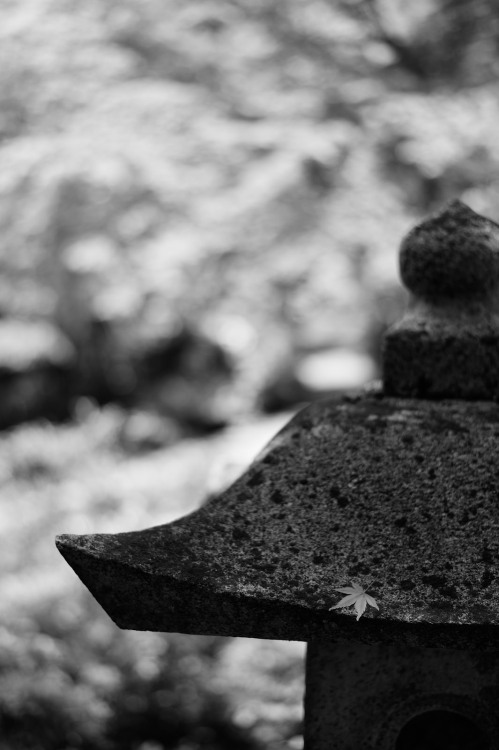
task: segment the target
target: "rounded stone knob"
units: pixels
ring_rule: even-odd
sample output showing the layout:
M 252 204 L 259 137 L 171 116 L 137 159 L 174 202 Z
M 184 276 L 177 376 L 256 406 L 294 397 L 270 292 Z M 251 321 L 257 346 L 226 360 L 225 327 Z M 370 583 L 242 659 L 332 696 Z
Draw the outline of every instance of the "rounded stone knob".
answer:
M 485 299 L 498 292 L 499 286 L 499 225 L 476 213 L 457 199 L 451 203 L 440 213 L 414 228 L 402 242 L 400 253 L 400 269 L 402 281 L 415 296 L 434 301 L 449 299 Z
M 401 243 L 400 270 L 402 279 L 411 294 L 408 310 L 403 319 L 389 331 L 385 338 L 383 357 L 383 379 L 385 392 L 390 395 L 426 398 L 498 399 L 499 395 L 499 225 L 475 212 L 459 201 L 452 201 L 444 210 L 415 227 Z

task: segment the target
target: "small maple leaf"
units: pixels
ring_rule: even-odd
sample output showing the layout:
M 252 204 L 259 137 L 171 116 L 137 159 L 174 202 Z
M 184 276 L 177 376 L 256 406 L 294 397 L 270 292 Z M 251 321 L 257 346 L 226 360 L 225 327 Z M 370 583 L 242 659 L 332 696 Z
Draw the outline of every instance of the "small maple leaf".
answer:
M 358 621 L 365 611 L 367 604 L 379 610 L 379 608 L 374 598 L 368 595 L 364 589 L 360 585 L 352 583 L 350 587 L 339 588 L 334 590 L 343 593 L 348 594 L 329 610 L 331 610 L 342 607 L 348 607 L 354 605 Z

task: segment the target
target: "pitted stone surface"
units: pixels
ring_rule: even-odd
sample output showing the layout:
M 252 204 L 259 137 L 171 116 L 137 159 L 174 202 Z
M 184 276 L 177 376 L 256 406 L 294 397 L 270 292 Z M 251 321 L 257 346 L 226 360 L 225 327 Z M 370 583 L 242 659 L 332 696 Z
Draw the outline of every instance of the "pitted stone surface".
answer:
M 452 648 L 497 649 L 499 641 L 499 406 L 493 403 L 431 402 L 370 395 L 351 400 L 331 400 L 304 409 L 276 436 L 249 469 L 231 488 L 191 515 L 167 525 L 130 533 L 58 537 L 58 548 L 116 623 L 125 628 L 299 640 L 322 638 Z M 333 590 L 354 580 L 361 583 L 372 580 L 369 592 L 376 598 L 381 611 L 371 609 L 357 622 L 353 610 L 328 610 L 341 596 Z
M 489 295 L 497 293 L 499 282 L 499 226 L 494 222 L 478 214 L 460 201 L 454 200 L 442 211 L 412 229 L 402 243 L 400 253 L 400 270 L 402 281 L 409 290 L 418 297 L 439 302 L 449 299 L 467 300 L 476 299 L 481 301 Z
M 453 201 L 443 211 L 414 228 L 402 242 L 400 254 L 401 278 L 412 294 L 407 314 L 387 334 L 384 347 L 383 376 L 385 390 L 389 395 L 424 398 L 495 399 L 499 397 L 499 226 L 458 201 Z

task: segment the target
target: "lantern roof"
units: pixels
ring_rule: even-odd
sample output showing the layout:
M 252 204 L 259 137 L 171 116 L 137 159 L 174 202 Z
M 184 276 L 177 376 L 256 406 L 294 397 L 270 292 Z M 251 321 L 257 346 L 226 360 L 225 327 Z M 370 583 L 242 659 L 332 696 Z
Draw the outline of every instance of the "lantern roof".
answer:
M 279 432 L 240 479 L 197 511 L 170 524 L 128 533 L 58 537 L 57 548 L 120 628 L 297 640 L 349 640 L 365 643 L 396 643 L 437 648 L 496 649 L 499 635 L 499 407 L 493 400 L 499 380 L 499 341 L 496 312 L 499 254 L 498 227 L 457 202 L 409 234 L 402 248 L 402 275 L 413 296 L 407 317 L 386 337 L 384 385 L 351 397 L 331 399 L 308 406 Z M 343 596 L 336 591 L 354 583 L 365 587 L 380 609 L 369 608 L 358 621 L 352 609 L 331 609 Z M 446 283 L 441 270 L 447 263 L 453 283 Z M 418 354 L 417 362 L 406 358 L 409 352 Z M 468 347 L 460 357 L 462 341 Z

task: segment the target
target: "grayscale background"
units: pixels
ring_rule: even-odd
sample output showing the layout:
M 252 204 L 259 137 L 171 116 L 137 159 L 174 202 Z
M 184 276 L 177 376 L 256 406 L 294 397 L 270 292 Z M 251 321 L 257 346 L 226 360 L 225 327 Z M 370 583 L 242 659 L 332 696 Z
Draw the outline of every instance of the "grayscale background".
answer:
M 228 485 L 300 405 L 378 377 L 381 334 L 400 314 L 406 298 L 397 278 L 397 247 L 406 230 L 453 197 L 499 221 L 499 3 L 491 0 L 87 0 L 0 0 L 0 747 L 11 750 L 301 750 L 304 644 L 118 631 L 55 550 L 56 533 L 119 532 L 165 523 L 190 511 Z

